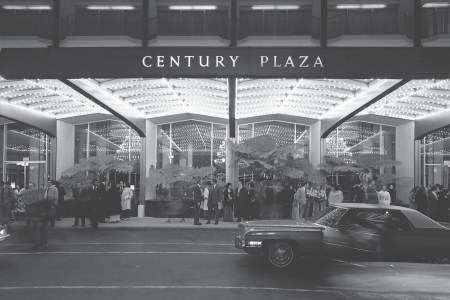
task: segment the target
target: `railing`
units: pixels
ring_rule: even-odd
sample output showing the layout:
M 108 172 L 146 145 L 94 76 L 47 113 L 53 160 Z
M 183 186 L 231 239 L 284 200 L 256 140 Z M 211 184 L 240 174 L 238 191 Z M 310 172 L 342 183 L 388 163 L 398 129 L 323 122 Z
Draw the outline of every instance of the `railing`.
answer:
M 63 19 L 61 23 L 61 36 L 129 36 L 137 39 L 141 39 L 142 29 L 142 14 L 138 11 L 129 11 L 125 12 L 119 11 L 77 11 L 76 14 L 72 14 Z
M 261 11 L 242 11 L 240 14 L 240 21 L 239 26 L 241 39 L 250 36 L 296 36 L 311 35 L 312 17 L 311 12 L 297 11 L 269 12 Z
M 53 31 L 53 11 L 41 11 L 37 12 L 27 11 L 16 11 L 0 10 L 0 36 L 36 36 L 48 39 L 52 39 Z
M 425 38 L 432 37 L 441 34 L 450 34 L 450 9 L 444 9 L 446 10 L 429 11 L 425 11 L 422 17 L 422 37 Z
M 402 13 L 398 13 L 395 11 L 382 11 L 378 12 L 366 11 L 349 11 L 333 16 L 328 19 L 328 38 L 330 39 L 345 35 L 405 35 L 412 38 L 413 28 L 412 18 Z
M 158 35 L 163 36 L 219 36 L 223 38 L 228 38 L 228 25 L 229 23 L 227 11 L 163 11 L 158 13 L 157 24 Z

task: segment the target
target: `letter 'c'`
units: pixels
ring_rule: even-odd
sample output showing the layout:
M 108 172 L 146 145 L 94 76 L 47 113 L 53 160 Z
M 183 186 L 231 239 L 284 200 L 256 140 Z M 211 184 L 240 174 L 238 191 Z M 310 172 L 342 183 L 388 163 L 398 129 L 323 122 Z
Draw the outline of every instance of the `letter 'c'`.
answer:
M 147 67 L 152 67 L 152 64 L 150 63 L 146 64 L 148 63 L 146 63 L 147 59 L 150 60 L 152 59 L 152 56 L 144 56 L 142 60 L 142 62 L 143 66 L 149 68 Z

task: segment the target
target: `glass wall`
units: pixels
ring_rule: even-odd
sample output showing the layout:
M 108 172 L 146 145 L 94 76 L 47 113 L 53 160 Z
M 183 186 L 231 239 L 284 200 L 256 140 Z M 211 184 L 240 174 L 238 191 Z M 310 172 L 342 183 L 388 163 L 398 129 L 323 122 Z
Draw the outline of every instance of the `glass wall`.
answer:
M 49 0 L 43 0 L 25 1 L 21 0 L 9 1 L 0 0 L 0 49 L 4 45 L 19 47 L 23 46 L 23 42 L 26 41 L 28 46 L 39 47 L 46 47 L 51 44 L 53 32 L 53 1 Z
M 310 130 L 309 126 L 299 124 L 276 121 L 269 121 L 265 122 L 262 122 L 239 125 L 239 141 L 241 142 L 251 138 L 264 135 L 268 135 L 272 137 L 278 147 L 279 146 L 297 145 L 298 152 L 301 158 L 309 159 L 310 134 Z M 244 174 L 246 168 L 242 165 L 239 165 L 239 176 L 246 176 L 249 174 Z
M 227 125 L 190 120 L 178 122 L 158 125 L 157 130 L 158 137 L 157 138 L 157 168 L 162 168 L 170 164 L 178 165 L 186 167 L 194 167 L 198 168 L 202 167 L 213 166 L 217 167 L 216 173 L 225 178 L 225 173 L 226 151 L 225 146 Z
M 122 121 L 108 120 L 92 123 L 75 125 L 75 153 L 74 164 L 78 163 L 83 159 L 89 157 L 93 157 L 113 155 L 115 159 L 122 161 L 128 161 L 133 162 L 135 170 L 132 174 L 125 174 L 113 172 L 109 173 L 109 180 L 129 182 L 134 187 L 137 196 L 140 186 L 140 159 L 141 139 L 137 133 Z
M 1 130 L 0 137 L 2 146 L 0 151 L 1 155 L 2 169 L 1 176 L 4 181 L 11 181 L 14 186 L 18 185 L 22 187 L 32 182 L 38 187 L 44 187 L 49 175 L 49 170 L 51 142 L 49 137 L 44 133 L 27 125 L 15 123 L 11 123 L 0 126 Z
M 5 138 L 4 132 L 5 128 L 4 125 L 0 125 L 0 146 L 1 144 L 0 151 L 0 177 L 3 181 L 4 167 L 3 161 L 4 159 L 4 136 Z
M 197 5 L 194 3 L 185 3 L 189 5 L 169 5 L 165 3 L 158 6 L 157 21 L 157 32 L 158 36 L 216 36 L 225 39 L 229 39 L 229 31 L 228 2 L 217 3 L 212 3 L 215 5 Z
M 112 2 L 96 1 L 75 1 L 75 0 L 62 5 L 62 19 L 61 23 L 62 33 L 62 39 L 61 46 L 69 46 L 87 45 L 107 47 L 110 46 L 140 46 L 141 42 L 142 28 L 142 1 L 116 1 Z
M 391 1 L 383 3 L 379 1 L 356 1 L 330 0 L 328 3 L 328 32 L 329 46 L 356 46 L 371 47 L 394 46 L 405 47 L 412 46 L 413 28 L 413 8 L 412 1 Z
M 448 188 L 450 187 L 450 173 L 449 169 L 450 163 L 450 126 L 448 126 L 430 133 L 420 140 L 420 175 L 421 180 L 420 184 L 424 186 L 431 186 L 435 184 L 440 184 Z
M 367 154 L 383 155 L 387 159 L 396 161 L 395 145 L 396 141 L 396 128 L 391 126 L 362 122 L 357 121 L 355 122 L 347 122 L 340 126 L 326 137 L 326 155 L 338 158 L 345 163 L 351 165 L 356 165 L 356 159 L 359 155 L 359 165 L 363 167 L 370 167 L 372 156 Z M 330 180 L 341 184 L 345 188 L 349 188 L 353 185 L 351 177 L 342 173 L 337 175 Z M 378 173 L 383 174 L 395 174 L 395 167 L 388 167 L 380 169 L 375 167 Z M 362 155 L 367 155 L 367 160 L 363 159 Z
M 450 1 L 422 0 L 422 42 L 424 46 L 428 46 L 435 47 L 444 46 L 448 47 L 450 44 Z
M 271 41 L 274 43 L 284 42 L 299 46 L 316 46 L 319 44 L 320 12 L 320 8 L 317 4 L 313 12 L 313 0 L 309 1 L 287 2 L 273 1 L 269 4 L 265 3 L 258 4 L 254 1 L 240 0 L 239 23 L 239 37 L 242 41 L 238 44 L 252 46 L 251 42 L 268 43 Z M 272 38 L 264 40 L 263 36 Z M 296 35 L 296 39 L 291 38 Z

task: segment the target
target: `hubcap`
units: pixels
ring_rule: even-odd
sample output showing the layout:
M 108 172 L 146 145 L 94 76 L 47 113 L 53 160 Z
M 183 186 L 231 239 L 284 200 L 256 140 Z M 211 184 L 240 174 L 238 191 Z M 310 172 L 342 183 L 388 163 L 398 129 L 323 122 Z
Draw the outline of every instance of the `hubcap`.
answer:
M 291 246 L 285 243 L 280 242 L 272 245 L 269 250 L 269 259 L 272 264 L 278 267 L 285 267 L 289 265 L 292 261 L 293 259 L 293 252 Z

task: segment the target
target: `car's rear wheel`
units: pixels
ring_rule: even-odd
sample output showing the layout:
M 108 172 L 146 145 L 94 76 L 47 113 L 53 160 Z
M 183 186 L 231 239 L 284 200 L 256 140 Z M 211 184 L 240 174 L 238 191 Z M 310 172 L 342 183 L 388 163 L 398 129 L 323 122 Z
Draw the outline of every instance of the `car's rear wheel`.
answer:
M 277 241 L 267 245 L 266 256 L 269 263 L 274 266 L 280 268 L 286 268 L 292 265 L 294 261 L 294 248 L 287 242 L 281 241 Z

